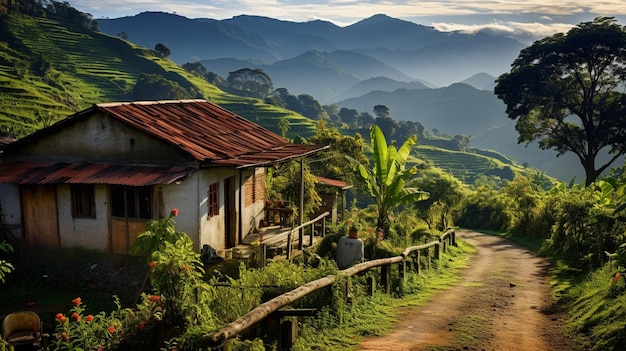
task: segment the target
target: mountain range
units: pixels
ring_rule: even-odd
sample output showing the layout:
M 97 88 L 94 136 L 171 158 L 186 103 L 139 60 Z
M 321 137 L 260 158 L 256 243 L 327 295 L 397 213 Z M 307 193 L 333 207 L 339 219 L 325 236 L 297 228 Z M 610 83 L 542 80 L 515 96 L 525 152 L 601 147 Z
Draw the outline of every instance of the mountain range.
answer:
M 472 146 L 495 150 L 533 167 L 542 164 L 553 165 L 560 173 L 547 173 L 569 181 L 580 167 L 576 162 L 558 166 L 553 152 L 525 149 L 515 143 L 516 137 L 512 122 L 506 118 L 503 105 L 491 92 L 496 71 L 483 65 L 478 71 L 468 67 L 459 83 L 447 85 L 435 80 L 419 78 L 382 59 L 387 53 L 396 52 L 396 63 L 407 53 L 457 51 L 456 58 L 464 55 L 461 49 L 475 43 L 480 48 L 503 41 L 512 52 L 522 45 L 509 39 L 438 32 L 431 28 L 378 15 L 344 28 L 322 21 L 297 23 L 252 16 L 241 16 L 221 21 L 206 19 L 191 20 L 177 15 L 148 12 L 135 16 L 109 20 L 99 20 L 100 32 L 50 17 L 4 16 L 0 21 L 0 74 L 0 89 L 3 93 L 0 129 L 19 136 L 94 103 L 133 100 L 133 89 L 142 74 L 159 75 L 179 85 L 193 97 L 203 97 L 275 131 L 281 117 L 291 120 L 290 134 L 307 136 L 314 130 L 316 121 L 257 99 L 231 95 L 177 65 L 186 61 L 212 63 L 207 68 L 219 74 L 227 75 L 228 71 L 258 64 L 271 75 L 277 88 L 283 86 L 293 93 L 309 94 L 310 88 L 325 91 L 339 107 L 348 107 L 371 113 L 374 105 L 387 104 L 393 119 L 418 121 L 428 130 L 437 129 L 440 133 L 472 135 Z M 172 48 L 170 58 L 181 61 L 173 62 L 150 48 L 161 42 Z M 443 65 L 437 73 L 443 76 L 449 71 L 463 69 L 464 65 L 454 68 Z M 453 59 L 432 57 L 432 65 Z M 467 59 L 480 49 L 465 50 Z M 128 24 L 116 29 L 107 25 L 115 23 Z M 513 61 L 502 58 L 501 67 Z M 142 44 L 139 40 L 143 35 L 149 43 Z M 492 56 L 505 50 L 494 49 Z
M 147 47 L 162 43 L 171 49 L 171 59 L 179 64 L 201 61 L 207 69 L 227 78 L 229 72 L 242 68 L 261 68 L 272 77 L 276 87 L 284 87 L 294 94 L 310 94 L 323 103 L 332 103 L 359 82 L 375 77 L 386 77 L 404 82 L 421 81 L 433 86 L 442 86 L 461 81 L 481 72 L 496 76 L 506 71 L 524 45 L 516 40 L 484 33 L 468 34 L 457 32 L 440 32 L 433 28 L 379 14 L 345 27 L 319 20 L 307 22 L 291 22 L 264 17 L 243 15 L 224 20 L 202 19 L 189 19 L 178 15 L 158 12 L 145 12 L 137 15 L 114 19 L 98 19 L 100 30 L 110 35 L 122 35 L 134 43 Z

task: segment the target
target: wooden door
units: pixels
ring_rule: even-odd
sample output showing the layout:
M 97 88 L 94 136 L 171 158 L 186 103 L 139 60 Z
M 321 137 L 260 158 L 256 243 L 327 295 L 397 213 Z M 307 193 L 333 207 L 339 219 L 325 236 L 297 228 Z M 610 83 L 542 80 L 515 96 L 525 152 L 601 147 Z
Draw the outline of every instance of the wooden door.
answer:
M 145 231 L 147 220 L 137 220 L 116 218 L 112 220 L 112 234 L 111 236 L 112 240 L 111 244 L 113 253 L 120 254 L 128 254 L 130 248 L 134 243 L 139 234 Z
M 20 187 L 22 208 L 24 225 L 24 233 L 25 243 L 27 247 L 52 249 L 60 247 L 60 241 L 58 223 L 58 217 L 56 191 L 56 185 L 27 185 Z
M 237 218 L 235 190 L 235 177 L 231 177 L 226 179 L 225 178 L 224 187 L 225 191 L 224 196 L 224 205 L 225 211 L 224 218 L 225 224 L 226 244 L 228 248 L 236 246 L 239 242 L 237 234 Z

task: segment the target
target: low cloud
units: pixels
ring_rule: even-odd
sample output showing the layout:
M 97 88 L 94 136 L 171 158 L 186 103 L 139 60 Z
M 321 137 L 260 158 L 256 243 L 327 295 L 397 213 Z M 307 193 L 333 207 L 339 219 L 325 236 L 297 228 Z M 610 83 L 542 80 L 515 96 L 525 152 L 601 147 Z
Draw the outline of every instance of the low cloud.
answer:
M 444 23 L 432 23 L 433 27 L 440 31 L 448 32 L 457 31 L 464 33 L 472 34 L 480 32 L 484 32 L 513 38 L 525 43 L 529 43 L 558 33 L 564 33 L 570 30 L 573 26 L 572 24 L 562 23 L 553 23 L 547 24 L 536 22 L 529 23 L 521 22 L 493 22 L 491 23 L 466 25 L 468 24 Z

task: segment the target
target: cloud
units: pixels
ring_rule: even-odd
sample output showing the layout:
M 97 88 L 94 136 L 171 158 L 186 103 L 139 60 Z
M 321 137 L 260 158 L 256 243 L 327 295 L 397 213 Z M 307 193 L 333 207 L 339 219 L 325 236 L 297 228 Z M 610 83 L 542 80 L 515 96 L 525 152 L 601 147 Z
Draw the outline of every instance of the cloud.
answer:
M 474 24 L 436 23 L 432 23 L 432 26 L 441 31 L 447 32 L 458 31 L 470 34 L 480 32 L 485 32 L 502 35 L 514 38 L 520 41 L 528 43 L 558 33 L 564 33 L 570 30 L 575 25 L 564 23 L 548 23 L 550 24 L 535 22 L 498 22 L 482 24 Z

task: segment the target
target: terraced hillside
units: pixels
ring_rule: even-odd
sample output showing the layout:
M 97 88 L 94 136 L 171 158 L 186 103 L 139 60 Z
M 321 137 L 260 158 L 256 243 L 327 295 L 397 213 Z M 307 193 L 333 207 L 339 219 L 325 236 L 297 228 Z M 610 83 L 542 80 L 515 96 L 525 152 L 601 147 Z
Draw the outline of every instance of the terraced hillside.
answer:
M 259 100 L 227 94 L 208 82 L 189 73 L 168 59 L 160 57 L 152 50 L 136 46 L 121 39 L 84 29 L 74 30 L 68 23 L 43 17 L 32 17 L 17 14 L 3 17 L 0 21 L 0 90 L 0 131 L 15 137 L 19 137 L 83 109 L 95 103 L 132 100 L 131 92 L 140 75 L 144 73 L 160 75 L 177 83 L 185 89 L 193 88 L 200 97 L 214 102 L 277 133 L 280 118 L 289 118 L 291 127 L 290 134 L 311 135 L 315 129 L 315 122 L 292 111 L 265 104 Z
M 482 150 L 471 150 L 467 152 L 448 150 L 426 145 L 419 145 L 417 148 L 417 157 L 422 160 L 427 160 L 434 166 L 440 168 L 453 175 L 458 179 L 469 184 L 474 183 L 481 175 L 490 176 L 497 176 L 503 179 L 512 180 L 517 173 L 541 182 L 545 182 L 545 186 L 549 188 L 553 183 L 554 180 L 542 174 L 537 170 L 524 167 L 518 164 L 514 161 L 502 155 L 495 152 Z

